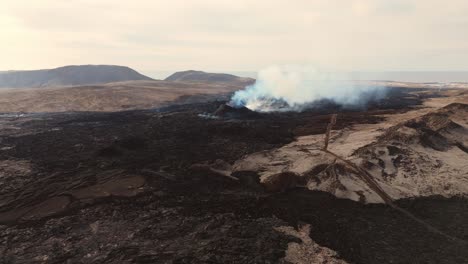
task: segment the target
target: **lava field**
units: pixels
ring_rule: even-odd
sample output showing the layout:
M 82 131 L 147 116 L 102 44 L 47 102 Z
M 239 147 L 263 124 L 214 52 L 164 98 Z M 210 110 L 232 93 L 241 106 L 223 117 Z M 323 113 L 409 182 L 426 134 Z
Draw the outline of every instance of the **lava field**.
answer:
M 297 228 L 310 224 L 310 238 L 318 244 L 337 252 L 329 261 L 341 260 L 351 263 L 468 263 L 468 202 L 466 198 L 434 196 L 397 200 L 396 204 L 445 233 L 460 239 L 455 241 L 431 232 L 417 222 L 384 204 L 366 204 L 336 197 L 326 192 L 312 191 L 299 187 L 279 192 L 269 192 L 263 189 L 255 172 L 234 175 L 237 179 L 222 177 L 211 171 L 194 169 L 194 165 L 221 162 L 231 164 L 248 154 L 281 147 L 291 142 L 298 136 L 324 134 L 331 114 L 339 113 L 335 130 L 358 124 L 376 124 L 385 120 L 384 115 L 403 113 L 422 104 L 423 97 L 407 93 L 405 89 L 393 89 L 387 99 L 369 105 L 366 109 L 341 109 L 335 106 L 316 108 L 302 112 L 266 113 L 262 114 L 219 108 L 223 101 L 172 106 L 161 109 L 128 111 L 111 113 L 81 112 L 18 114 L 0 115 L 0 263 L 287 263 L 285 256 L 288 245 L 303 242 L 300 238 L 277 231 L 282 225 Z M 199 115 L 217 113 L 217 118 L 204 118 Z

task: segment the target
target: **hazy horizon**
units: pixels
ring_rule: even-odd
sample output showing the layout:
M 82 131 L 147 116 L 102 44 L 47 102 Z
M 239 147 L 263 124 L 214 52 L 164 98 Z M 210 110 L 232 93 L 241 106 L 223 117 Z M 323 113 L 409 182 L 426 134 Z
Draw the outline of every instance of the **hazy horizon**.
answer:
M 327 74 L 338 80 L 361 80 L 365 81 L 369 80 L 392 81 L 423 83 L 431 83 L 435 82 L 444 83 L 451 83 L 461 82 L 468 83 L 468 71 L 379 71 L 356 71 L 344 72 L 333 71 L 329 72 L 323 72 L 323 74 Z M 242 77 L 257 78 L 258 72 L 263 69 L 256 71 L 243 71 L 221 70 L 209 71 L 202 69 L 184 69 L 173 71 L 166 70 L 160 71 L 150 71 L 152 70 L 141 71 L 137 69 L 133 69 L 140 73 L 156 80 L 163 80 L 175 72 L 193 70 L 217 73 L 224 73 L 231 74 Z M 26 69 L 4 70 L 0 69 L 0 73 L 5 72 L 25 71 L 44 70 L 49 70 L 47 69 Z M 110 65 L 108 64 L 98 64 L 101 65 Z M 72 65 L 76 67 L 81 65 Z M 64 66 L 71 66 L 69 65 L 61 65 Z M 125 65 L 117 65 L 120 66 L 127 66 Z
M 340 73 L 345 75 L 347 80 L 375 80 L 390 81 L 413 82 L 439 82 L 443 83 L 456 82 L 468 82 L 468 71 L 386 71 L 384 72 L 350 72 Z M 163 79 L 174 73 L 173 71 L 143 71 L 141 73 L 155 79 Z M 218 73 L 226 73 L 244 77 L 257 78 L 258 71 L 214 71 Z M 199 69 L 186 69 L 189 70 L 201 70 Z

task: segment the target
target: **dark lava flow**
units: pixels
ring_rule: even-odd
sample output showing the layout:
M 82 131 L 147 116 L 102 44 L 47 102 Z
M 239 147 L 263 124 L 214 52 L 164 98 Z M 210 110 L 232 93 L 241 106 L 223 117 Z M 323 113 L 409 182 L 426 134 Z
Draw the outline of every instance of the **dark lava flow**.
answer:
M 295 136 L 324 133 L 330 114 L 338 109 L 323 109 L 299 113 L 263 114 L 257 118 L 208 120 L 197 117 L 201 112 L 213 113 L 221 103 L 203 103 L 170 107 L 160 111 L 145 110 L 114 113 L 69 113 L 0 117 L 0 158 L 3 162 L 0 195 L 0 263 L 42 262 L 49 263 L 126 263 L 277 263 L 284 255 L 288 243 L 298 240 L 273 230 L 276 226 L 309 223 L 312 227 L 310 236 L 318 243 L 337 251 L 343 259 L 355 263 L 468 263 L 468 247 L 431 233 L 417 223 L 384 205 L 366 205 L 334 197 L 330 194 L 299 189 L 273 194 L 264 192 L 255 185 L 255 174 L 243 175 L 254 180 L 238 183 L 202 172 L 190 171 L 190 165 L 220 159 L 232 163 L 246 154 L 281 146 L 292 141 Z M 396 202 L 402 207 L 441 230 L 460 239 L 468 240 L 468 202 L 463 198 L 427 197 Z M 375 123 L 383 120 L 377 114 L 401 112 L 420 102 L 418 98 L 396 90 L 389 99 L 364 111 L 348 111 L 340 113 L 336 129 L 359 123 Z M 29 170 L 20 177 L 9 174 L 8 164 L 18 164 L 29 163 Z

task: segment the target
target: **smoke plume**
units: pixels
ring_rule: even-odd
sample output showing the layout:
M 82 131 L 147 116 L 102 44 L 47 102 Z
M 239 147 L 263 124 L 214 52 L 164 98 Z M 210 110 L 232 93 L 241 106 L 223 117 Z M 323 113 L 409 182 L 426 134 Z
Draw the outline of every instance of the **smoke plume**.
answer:
M 348 76 L 329 73 L 323 73 L 307 67 L 289 66 L 272 66 L 260 71 L 258 75 L 256 83 L 247 87 L 243 90 L 237 91 L 233 96 L 229 104 L 235 107 L 246 107 L 252 110 L 261 112 L 284 111 L 300 111 L 315 105 L 320 102 L 327 101 L 335 103 L 347 108 L 361 108 L 366 106 L 369 101 L 381 99 L 385 96 L 385 88 L 360 84 L 348 81 Z

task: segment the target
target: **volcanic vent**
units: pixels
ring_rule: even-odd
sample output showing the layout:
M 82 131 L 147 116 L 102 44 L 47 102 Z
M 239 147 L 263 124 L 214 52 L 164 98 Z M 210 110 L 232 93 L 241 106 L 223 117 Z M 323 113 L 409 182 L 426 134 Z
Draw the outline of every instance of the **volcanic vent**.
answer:
M 230 104 L 235 107 L 246 107 L 252 110 L 260 112 L 299 111 L 312 107 L 316 104 L 335 104 L 340 105 L 345 108 L 360 108 L 366 105 L 370 101 L 374 101 L 384 97 L 386 93 L 386 89 L 384 87 L 339 80 L 329 74 L 324 74 L 308 69 L 285 67 L 270 67 L 259 72 L 257 81 L 253 84 L 246 87 L 245 89 L 238 91 L 232 96 Z

